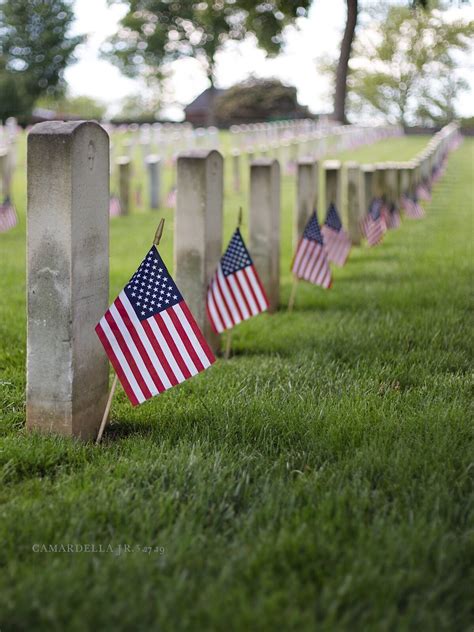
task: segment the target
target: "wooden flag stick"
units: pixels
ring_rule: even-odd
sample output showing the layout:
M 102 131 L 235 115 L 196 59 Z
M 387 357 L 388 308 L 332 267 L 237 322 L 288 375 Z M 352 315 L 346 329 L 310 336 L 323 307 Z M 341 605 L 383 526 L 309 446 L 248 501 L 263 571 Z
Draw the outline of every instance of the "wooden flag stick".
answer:
M 106 406 L 99 430 L 96 441 L 98 445 L 101 441 L 104 430 L 106 425 L 112 402 L 115 391 L 117 386 L 118 380 L 117 374 L 115 374 L 109 394 Z M 165 219 L 163 217 L 160 221 L 156 231 L 153 243 L 156 247 L 159 245 L 163 232 Z
M 165 219 L 163 218 L 162 217 L 157 228 L 154 239 L 153 244 L 156 246 L 158 246 L 161 240 L 161 239 L 163 232 Z
M 289 301 L 288 306 L 288 312 L 291 312 L 293 309 L 295 301 L 297 288 L 298 284 L 298 280 L 296 276 L 294 276 L 293 279 L 293 283 Z
M 230 329 L 227 333 L 225 350 L 224 353 L 224 359 L 229 359 L 231 353 L 232 341 L 232 333 Z M 240 230 L 240 228 L 242 224 L 242 206 L 239 207 L 238 218 L 238 227 Z
M 115 374 L 109 394 L 106 406 L 97 437 L 96 444 L 100 444 L 102 437 L 108 417 L 116 387 L 117 386 L 118 378 L 117 374 Z

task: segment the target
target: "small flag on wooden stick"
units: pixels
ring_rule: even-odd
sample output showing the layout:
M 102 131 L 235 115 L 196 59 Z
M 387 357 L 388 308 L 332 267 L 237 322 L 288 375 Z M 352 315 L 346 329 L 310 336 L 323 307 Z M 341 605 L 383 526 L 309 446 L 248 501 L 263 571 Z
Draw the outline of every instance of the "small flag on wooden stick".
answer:
M 207 292 L 207 313 L 211 325 L 216 332 L 220 333 L 268 309 L 268 300 L 264 289 L 249 253 L 244 243 L 239 227 L 235 231 L 212 279 Z
M 96 327 L 96 331 L 127 395 L 133 405 L 139 404 L 195 375 L 210 366 L 215 359 L 184 299 L 168 271 L 154 243 L 134 275 L 109 308 Z
M 348 258 L 351 248 L 351 242 L 349 237 L 344 230 L 337 210 L 332 202 L 328 209 L 325 222 L 321 229 L 325 247 L 329 261 L 334 263 L 339 266 L 343 266 Z
M 121 206 L 119 198 L 116 196 L 112 195 L 110 198 L 109 205 L 109 216 L 113 217 L 122 215 L 121 214 Z
M 406 216 L 411 219 L 421 219 L 425 217 L 425 213 L 422 206 L 420 205 L 416 196 L 411 197 L 408 195 L 403 195 L 401 200 Z
M 367 214 L 361 223 L 362 232 L 366 238 L 369 246 L 375 246 L 381 242 L 386 231 L 386 225 L 381 211 L 383 203 L 380 198 L 374 198 L 371 203 Z
M 0 232 L 5 232 L 11 229 L 17 225 L 18 221 L 16 210 L 13 204 L 8 196 L 7 196 L 2 204 L 0 204 Z
M 297 279 L 303 279 L 326 289 L 331 287 L 332 283 L 331 273 L 323 240 L 315 210 L 309 220 L 306 226 L 302 237 L 297 247 L 292 266 L 292 272 Z

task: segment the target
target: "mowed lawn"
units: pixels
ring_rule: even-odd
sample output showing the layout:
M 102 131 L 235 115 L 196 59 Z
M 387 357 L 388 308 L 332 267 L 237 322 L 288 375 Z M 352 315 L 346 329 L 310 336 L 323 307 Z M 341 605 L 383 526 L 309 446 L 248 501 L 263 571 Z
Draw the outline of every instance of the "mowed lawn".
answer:
M 25 347 L 24 206 L 18 179 L 16 184 L 22 222 L 18 228 L 0 236 L 0 400 L 2 415 L 0 443 L 1 498 L 0 521 L 0 630 L 82 631 L 87 630 L 185 630 L 470 631 L 474 622 L 473 593 L 474 568 L 473 515 L 472 331 L 473 141 L 468 139 L 451 158 L 423 221 L 406 221 L 376 249 L 355 248 L 345 269 L 335 271 L 334 288 L 327 292 L 301 283 L 293 314 L 263 315 L 236 328 L 233 357 L 190 381 L 133 410 L 120 389 L 112 407 L 112 423 L 100 447 L 24 432 Z M 150 244 L 159 214 L 137 213 L 111 221 L 111 297 L 128 281 Z M 387 141 L 343 156 L 364 161 L 408 159 L 427 141 L 410 138 Z M 293 186 L 285 176 L 283 200 L 282 304 L 289 299 Z M 33 545 L 69 545 L 115 546 L 115 553 L 35 553 Z M 232 229 L 243 194 L 226 198 L 226 238 Z M 172 230 L 167 227 L 162 254 L 171 263 Z

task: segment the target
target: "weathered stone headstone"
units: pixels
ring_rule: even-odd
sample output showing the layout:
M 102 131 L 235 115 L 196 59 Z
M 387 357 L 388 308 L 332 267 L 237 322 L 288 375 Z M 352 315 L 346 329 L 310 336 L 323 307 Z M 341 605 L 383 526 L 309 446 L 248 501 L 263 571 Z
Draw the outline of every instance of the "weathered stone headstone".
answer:
M 277 311 L 279 300 L 280 260 L 280 169 L 279 164 L 276 160 L 266 159 L 257 159 L 252 162 L 250 169 L 250 211 L 249 215 L 250 251 L 255 265 L 269 300 L 269 312 Z
M 378 163 L 374 165 L 373 181 L 372 181 L 373 195 L 378 198 L 385 198 L 387 193 L 386 180 L 386 174 L 387 168 L 386 163 Z
M 340 161 L 334 160 L 328 160 L 323 162 L 324 184 L 325 197 L 324 204 L 324 209 L 321 209 L 321 221 L 324 221 L 326 211 L 330 204 L 333 203 L 341 214 L 341 165 Z
M 108 389 L 108 361 L 94 329 L 108 307 L 109 267 L 109 147 L 107 134 L 98 124 L 91 122 L 46 122 L 34 126 L 28 137 L 28 194 L 27 369 L 27 428 L 88 439 L 95 437 L 105 408 Z
M 159 209 L 161 205 L 161 161 L 158 155 L 151 154 L 147 156 L 145 161 L 148 169 L 149 187 L 149 191 L 150 209 Z
M 360 198 L 361 172 L 359 164 L 355 162 L 346 162 L 347 190 L 347 227 L 350 238 L 353 244 L 359 244 L 361 239 L 360 221 L 362 217 L 363 210 L 360 205 Z
M 387 163 L 385 173 L 385 178 L 386 200 L 389 205 L 398 203 L 398 171 L 396 163 Z
M 375 169 L 373 165 L 368 164 L 361 165 L 359 194 L 359 204 L 361 217 L 365 216 L 369 210 L 369 206 L 374 196 L 373 179 Z
M 241 173 L 240 162 L 241 156 L 240 151 L 234 150 L 232 153 L 232 177 L 233 191 L 237 193 L 241 192 Z
M 318 186 L 319 182 L 318 164 L 313 158 L 303 158 L 298 161 L 297 170 L 296 204 L 294 216 L 293 235 L 293 245 L 296 246 L 303 233 L 305 227 L 313 210 L 317 207 Z
M 214 150 L 209 151 L 201 150 L 178 156 L 177 165 L 177 199 L 174 248 L 175 256 L 175 274 L 176 282 L 210 345 L 216 352 L 219 347 L 219 336 L 212 331 L 206 313 L 206 297 L 208 285 L 217 268 L 222 252 L 223 173 L 223 159 L 220 153 Z
M 122 156 L 117 159 L 117 163 L 119 171 L 119 193 L 121 209 L 121 215 L 128 215 L 130 211 L 130 192 L 131 164 L 129 156 Z

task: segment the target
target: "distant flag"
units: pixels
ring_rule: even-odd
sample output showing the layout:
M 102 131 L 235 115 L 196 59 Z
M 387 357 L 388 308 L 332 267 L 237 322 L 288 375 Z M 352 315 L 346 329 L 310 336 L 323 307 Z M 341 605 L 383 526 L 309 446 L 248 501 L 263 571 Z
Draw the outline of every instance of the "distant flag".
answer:
M 7 196 L 2 204 L 0 204 L 0 232 L 5 232 L 16 226 L 18 222 L 18 219 L 15 207 L 8 196 Z
M 96 327 L 97 334 L 132 405 L 137 405 L 195 375 L 210 366 L 215 359 L 186 303 L 170 275 L 155 246 L 152 246 L 137 271 L 106 312 Z
M 392 202 L 388 203 L 383 202 L 380 212 L 384 222 L 387 229 L 394 229 L 399 227 L 401 223 L 399 210 L 396 204 Z
M 309 220 L 306 226 L 302 237 L 297 247 L 292 266 L 292 271 L 296 278 L 303 279 L 327 289 L 332 285 L 331 273 L 325 248 L 323 237 L 321 233 L 315 210 Z
M 269 304 L 266 294 L 240 232 L 239 227 L 235 231 L 212 279 L 207 292 L 207 311 L 209 320 L 215 332 L 220 333 L 268 309 Z
M 323 237 L 325 247 L 329 261 L 334 263 L 340 266 L 344 266 L 351 249 L 351 242 L 349 237 L 344 230 L 338 213 L 335 205 L 331 203 L 327 212 L 325 223 L 321 228 L 321 232 Z
M 389 210 L 389 223 L 387 226 L 388 228 L 393 229 L 399 228 L 401 224 L 400 212 L 398 207 L 395 203 L 391 203 Z
M 142 193 L 141 186 L 137 186 L 135 190 L 135 203 L 138 208 L 141 208 L 142 204 Z
M 291 159 L 286 163 L 286 167 L 285 171 L 287 175 L 292 175 L 296 174 L 297 169 L 295 160 Z
M 112 217 L 121 215 L 121 206 L 119 198 L 116 196 L 112 195 L 110 198 L 109 205 L 109 215 Z
M 417 188 L 416 193 L 417 198 L 426 201 L 431 201 L 431 192 L 428 183 L 425 182 L 420 184 Z
M 406 215 L 408 217 L 411 219 L 420 219 L 424 218 L 425 214 L 423 209 L 419 203 L 416 196 L 403 195 L 401 201 L 403 207 Z
M 165 206 L 169 208 L 174 208 L 176 207 L 177 195 L 177 190 L 176 186 L 172 186 L 169 191 L 167 196 Z
M 381 212 L 383 203 L 380 198 L 374 198 L 371 203 L 366 217 L 362 221 L 362 231 L 367 240 L 369 246 L 374 246 L 381 242 L 386 231 L 386 225 Z

